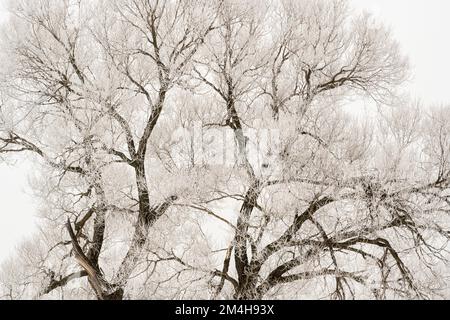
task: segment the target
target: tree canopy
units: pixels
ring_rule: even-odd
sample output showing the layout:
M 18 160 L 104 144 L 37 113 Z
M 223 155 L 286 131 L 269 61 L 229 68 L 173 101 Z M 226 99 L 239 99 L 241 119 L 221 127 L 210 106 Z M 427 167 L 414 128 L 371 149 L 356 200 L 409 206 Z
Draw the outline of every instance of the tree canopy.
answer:
M 8 61 L 0 71 L 0 160 L 26 156 L 35 163 L 33 187 L 40 201 L 40 230 L 0 271 L 1 298 L 158 299 L 369 298 L 376 299 L 448 297 L 448 242 L 450 238 L 450 107 L 426 107 L 398 93 L 409 74 L 408 62 L 387 28 L 368 15 L 355 15 L 345 0 L 111 0 L 19 0 L 10 3 L 10 17 L 2 31 L 2 61 Z M 376 107 L 370 117 L 357 107 L 360 100 L 369 98 Z

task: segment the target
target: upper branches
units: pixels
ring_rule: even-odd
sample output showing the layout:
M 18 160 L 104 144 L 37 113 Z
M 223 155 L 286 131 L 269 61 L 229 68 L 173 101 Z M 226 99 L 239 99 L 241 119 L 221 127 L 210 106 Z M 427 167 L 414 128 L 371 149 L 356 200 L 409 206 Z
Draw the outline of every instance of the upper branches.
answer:
M 352 89 L 365 93 L 378 101 L 387 102 L 389 98 L 394 96 L 396 86 L 402 83 L 407 73 L 407 61 L 400 55 L 397 43 L 391 39 L 389 32 L 373 21 L 371 17 L 365 15 L 353 21 L 349 18 L 347 1 L 334 0 L 329 2 L 309 1 L 305 4 L 294 1 L 287 1 L 278 6 L 271 16 L 271 21 L 278 26 L 269 63 L 270 71 L 267 82 L 263 84 L 263 91 L 270 97 L 272 109 L 276 118 L 282 109 L 289 108 L 288 103 L 295 99 L 300 99 L 302 105 L 308 105 L 315 97 L 337 89 Z

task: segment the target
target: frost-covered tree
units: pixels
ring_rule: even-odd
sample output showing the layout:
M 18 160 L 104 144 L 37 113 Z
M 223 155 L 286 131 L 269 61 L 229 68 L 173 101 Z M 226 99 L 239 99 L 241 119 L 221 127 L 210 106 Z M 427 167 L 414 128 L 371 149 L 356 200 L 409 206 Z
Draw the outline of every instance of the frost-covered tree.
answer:
M 47 213 L 54 227 L 63 226 L 66 221 L 71 243 L 61 242 L 65 246 L 70 245 L 82 270 L 78 275 L 86 276 L 99 299 L 122 298 L 124 288 L 139 259 L 151 227 L 169 208 L 177 197 L 154 180 L 152 184 L 157 197 L 152 196 L 146 172 L 156 155 L 149 149 L 150 141 L 165 108 L 170 101 L 170 91 L 184 90 L 184 79 L 189 72 L 193 58 L 207 35 L 215 26 L 215 4 L 204 1 L 176 1 L 172 2 L 148 1 L 43 1 L 17 1 L 11 4 L 12 18 L 5 35 L 6 50 L 2 54 L 10 55 L 12 62 L 4 77 L 5 101 L 2 107 L 1 153 L 30 152 L 43 159 L 43 179 L 47 180 L 44 194 Z M 105 235 L 110 215 L 121 214 L 135 220 L 131 238 L 125 254 L 120 257 L 118 267 L 111 268 L 110 280 L 106 279 L 99 261 L 100 256 L 105 247 Z M 52 289 L 59 280 L 51 278 L 48 288 Z M 161 169 L 152 168 L 157 176 Z
M 389 32 L 371 17 L 353 15 L 345 0 L 274 1 L 202 0 L 151 1 L 147 0 L 63 1 L 15 1 L 11 6 L 12 17 L 4 30 L 4 54 L 11 63 L 2 70 L 0 152 L 4 159 L 27 152 L 37 162 L 33 185 L 42 200 L 42 228 L 35 242 L 27 244 L 5 268 L 0 279 L 6 298 L 40 297 L 118 299 L 153 298 L 232 298 L 237 299 L 294 298 L 426 298 L 446 296 L 449 230 L 450 137 L 448 108 L 427 108 L 402 98 L 396 91 L 408 76 L 408 65 Z M 343 107 L 356 99 L 370 99 L 380 106 L 369 118 L 353 103 L 354 111 Z M 16 261 L 26 261 L 18 274 L 11 272 Z

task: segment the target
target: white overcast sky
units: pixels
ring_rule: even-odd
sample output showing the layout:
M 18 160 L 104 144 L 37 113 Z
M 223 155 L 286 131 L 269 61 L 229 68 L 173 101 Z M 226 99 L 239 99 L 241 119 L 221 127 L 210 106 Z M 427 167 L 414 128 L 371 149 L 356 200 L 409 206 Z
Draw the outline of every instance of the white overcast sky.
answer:
M 450 12 L 450 0 L 351 0 L 356 10 L 365 10 L 371 12 L 391 27 L 394 35 L 400 43 L 405 53 L 409 56 L 412 67 L 413 77 L 408 87 L 412 96 L 420 98 L 427 104 L 433 104 L 450 103 L 450 82 L 448 78 L 450 74 L 450 20 L 448 16 Z M 20 163 L 16 166 L 7 166 L 0 163 L 0 262 L 5 260 L 13 251 L 18 244 L 35 230 L 35 218 L 37 210 L 30 195 L 27 178 L 29 171 L 26 163 Z M 0 0 L 0 22 L 6 17 Z

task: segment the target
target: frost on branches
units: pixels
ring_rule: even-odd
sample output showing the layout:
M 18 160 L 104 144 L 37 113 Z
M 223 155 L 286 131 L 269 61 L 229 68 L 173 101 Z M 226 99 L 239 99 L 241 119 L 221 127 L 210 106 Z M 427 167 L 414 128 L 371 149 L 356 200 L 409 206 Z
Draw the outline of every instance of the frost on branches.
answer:
M 408 76 L 408 64 L 388 30 L 369 15 L 355 15 L 345 0 L 167 0 L 25 0 L 10 2 L 10 19 L 3 27 L 0 78 L 0 161 L 11 161 L 25 156 L 33 162 L 32 185 L 40 202 L 40 228 L 0 270 L 0 298 L 7 299 L 421 299 L 449 297 L 450 163 L 450 107 L 431 108 L 409 100 L 397 92 Z M 368 115 L 354 102 L 366 99 L 376 105 Z

